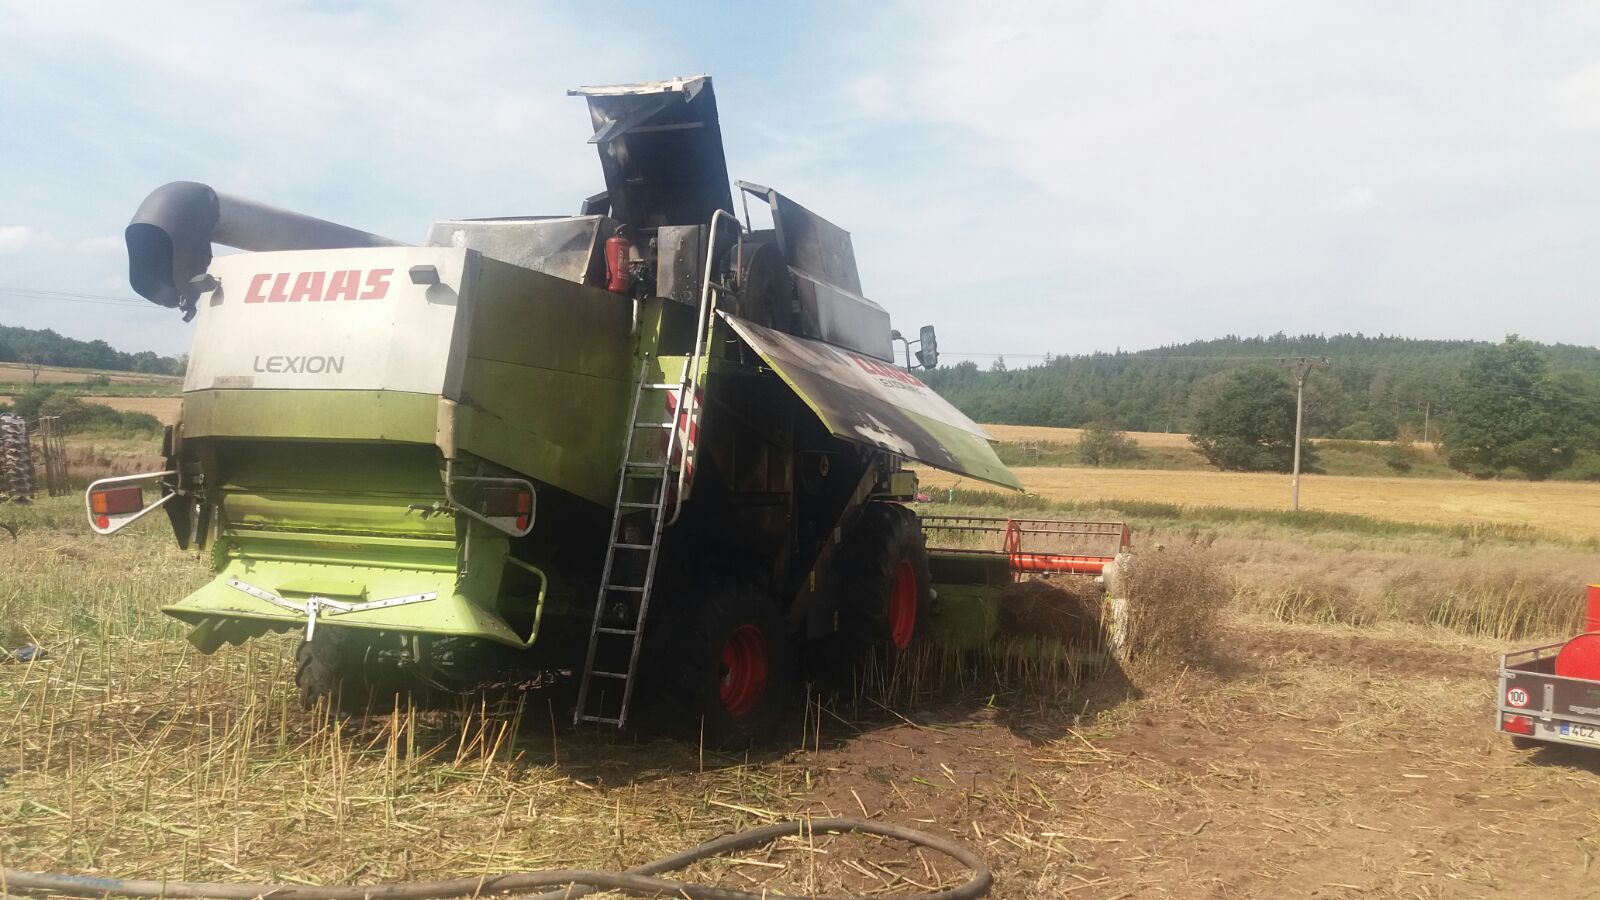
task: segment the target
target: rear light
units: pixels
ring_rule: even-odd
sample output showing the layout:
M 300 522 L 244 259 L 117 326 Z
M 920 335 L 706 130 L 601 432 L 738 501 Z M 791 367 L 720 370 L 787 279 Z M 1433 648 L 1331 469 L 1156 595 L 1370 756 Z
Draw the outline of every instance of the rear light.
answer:
M 125 514 L 140 511 L 144 506 L 141 487 L 136 486 L 103 489 L 93 492 L 90 497 L 91 511 L 100 516 Z
M 521 489 L 489 489 L 484 492 L 482 512 L 484 516 L 491 518 L 515 518 L 515 528 L 520 531 L 527 529 L 530 523 L 533 504 L 532 492 Z
M 120 476 L 97 480 L 89 485 L 85 494 L 85 509 L 90 526 L 96 533 L 104 535 L 112 534 L 169 502 L 179 493 L 166 479 L 175 477 L 178 473 L 170 471 Z M 146 505 L 145 487 L 156 489 L 156 499 Z
M 1530 717 L 1522 715 L 1504 715 L 1502 719 L 1502 731 L 1518 735 L 1531 736 L 1535 734 L 1535 727 L 1533 721 Z

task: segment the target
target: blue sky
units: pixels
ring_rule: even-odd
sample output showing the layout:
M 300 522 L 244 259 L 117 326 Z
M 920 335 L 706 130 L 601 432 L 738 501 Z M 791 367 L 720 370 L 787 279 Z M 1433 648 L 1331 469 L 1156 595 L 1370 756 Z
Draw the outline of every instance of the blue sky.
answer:
M 1057 3 L 703 4 L 382 4 L 378 3 L 44 4 L 0 1 L 0 321 L 168 353 L 188 349 L 187 325 L 148 304 L 29 299 L 4 292 L 15 288 L 129 298 L 119 233 L 146 192 L 181 178 L 405 240 L 420 240 L 433 218 L 568 213 L 602 184 L 582 100 L 564 96 L 568 87 L 709 72 L 715 78 L 731 175 L 776 187 L 853 232 L 865 293 L 887 306 L 901 331 L 936 323 L 946 352 L 1028 354 L 1142 347 L 1228 334 L 1360 331 L 1493 340 L 1511 331 L 1546 341 L 1600 344 L 1600 34 L 1600 3 Z

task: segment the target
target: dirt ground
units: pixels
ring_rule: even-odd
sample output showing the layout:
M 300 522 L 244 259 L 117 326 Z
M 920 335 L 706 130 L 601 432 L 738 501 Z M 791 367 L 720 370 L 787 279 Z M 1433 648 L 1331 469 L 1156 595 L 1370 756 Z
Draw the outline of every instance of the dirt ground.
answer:
M 1578 896 L 1593 888 L 1590 868 L 1600 847 L 1600 821 L 1591 802 L 1600 781 L 1600 753 L 1556 747 L 1521 753 L 1491 731 L 1494 648 L 1455 640 L 1254 623 L 1230 627 L 1225 640 L 1232 657 L 1219 674 L 1184 672 L 1144 696 L 1073 724 L 1056 709 L 1025 712 L 986 709 L 949 719 L 932 710 L 849 741 L 817 761 L 827 773 L 799 807 L 939 825 L 962 834 L 996 863 L 999 897 L 1474 897 Z

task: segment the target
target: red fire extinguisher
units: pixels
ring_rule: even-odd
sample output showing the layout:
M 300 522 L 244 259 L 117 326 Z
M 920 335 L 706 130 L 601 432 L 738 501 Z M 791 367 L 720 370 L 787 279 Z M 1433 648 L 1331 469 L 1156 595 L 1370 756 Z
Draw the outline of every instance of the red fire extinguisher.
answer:
M 623 295 L 630 291 L 631 277 L 629 269 L 631 246 L 629 241 L 620 228 L 606 242 L 607 290 Z

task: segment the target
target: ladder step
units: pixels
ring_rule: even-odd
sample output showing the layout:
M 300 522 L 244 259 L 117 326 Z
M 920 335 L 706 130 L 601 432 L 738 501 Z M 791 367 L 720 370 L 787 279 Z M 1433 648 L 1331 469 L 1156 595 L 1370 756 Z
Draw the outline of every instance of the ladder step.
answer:
M 624 673 L 609 672 L 595 670 L 590 673 L 595 677 L 600 677 L 618 680 L 627 680 L 629 676 Z
M 624 501 L 619 505 L 625 508 L 646 509 L 656 509 L 659 504 L 655 502 L 646 502 Z
M 623 721 L 619 718 L 590 715 L 579 715 L 579 720 L 584 722 L 620 726 Z
M 680 383 L 643 383 L 640 387 L 645 390 L 663 390 L 676 389 L 682 386 Z
M 613 585 L 609 584 L 604 586 L 608 590 L 613 590 L 634 593 L 643 593 L 644 587 L 640 586 Z
M 600 627 L 596 631 L 605 634 L 631 636 L 639 634 L 637 630 L 628 628 Z
M 654 549 L 653 545 L 648 544 L 628 543 L 619 542 L 612 544 L 613 548 L 632 550 L 650 550 Z
M 673 426 L 671 422 L 637 422 L 633 423 L 633 428 L 650 428 L 669 429 Z
M 630 461 L 624 464 L 627 468 L 643 470 L 664 470 L 668 468 L 668 464 L 663 462 L 652 462 Z

